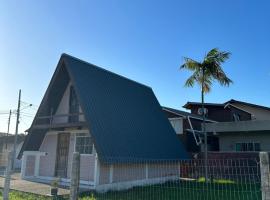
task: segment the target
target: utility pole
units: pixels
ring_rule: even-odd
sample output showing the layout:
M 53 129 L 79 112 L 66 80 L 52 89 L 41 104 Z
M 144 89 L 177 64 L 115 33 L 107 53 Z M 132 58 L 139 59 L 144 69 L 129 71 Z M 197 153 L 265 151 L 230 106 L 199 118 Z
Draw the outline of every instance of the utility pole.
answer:
M 16 126 L 15 133 L 14 142 L 13 157 L 13 163 L 12 167 L 13 171 L 15 169 L 16 157 L 16 149 L 17 143 L 18 131 L 19 121 L 20 115 L 20 111 L 21 95 L 21 88 L 19 91 L 18 105 L 17 112 Z
M 10 109 L 8 121 L 8 125 L 7 134 L 5 147 L 7 151 L 7 143 L 9 134 L 10 124 L 11 115 L 11 111 Z

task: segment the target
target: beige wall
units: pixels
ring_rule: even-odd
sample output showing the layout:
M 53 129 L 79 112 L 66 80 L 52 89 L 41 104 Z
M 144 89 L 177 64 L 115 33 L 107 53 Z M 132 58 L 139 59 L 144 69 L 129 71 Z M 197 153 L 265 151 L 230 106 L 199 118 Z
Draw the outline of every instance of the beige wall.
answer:
M 110 165 L 104 164 L 100 164 L 99 169 L 100 173 L 99 171 L 99 184 L 106 184 L 110 183 Z
M 31 156 L 27 156 L 26 161 L 25 172 L 25 176 L 34 176 L 35 166 L 35 159 L 36 157 L 32 155 Z
M 87 181 L 94 181 L 95 164 L 95 159 L 96 161 L 95 155 L 81 155 L 80 160 L 80 180 Z
M 55 169 L 57 153 L 56 154 L 57 146 L 57 133 L 47 133 L 45 137 L 39 150 L 39 151 L 48 153 L 46 154 L 48 155 L 41 156 L 40 159 L 39 174 L 40 176 L 44 176 L 53 177 L 55 174 Z M 81 155 L 80 166 L 80 174 L 81 180 L 86 181 L 94 181 L 95 159 L 95 155 L 93 154 L 91 155 Z M 67 173 L 67 178 L 70 178 L 73 152 L 75 151 L 75 133 L 71 133 L 70 135 L 69 152 L 68 158 Z M 84 131 L 87 132 L 87 130 Z
M 55 134 L 46 134 L 42 143 L 40 147 L 39 151 L 43 152 L 47 152 L 47 155 L 43 156 L 40 157 L 40 161 L 39 174 L 41 176 L 54 176 L 55 172 L 56 157 L 57 141 L 57 135 Z
M 95 160 L 95 156 L 94 154 L 90 155 L 84 154 L 86 155 L 81 155 L 80 160 L 80 179 L 86 181 L 94 181 L 94 176 Z M 75 151 L 76 133 L 71 133 L 70 136 L 69 150 L 68 161 L 67 177 L 70 178 L 71 171 L 72 161 L 73 152 Z M 88 130 L 85 130 L 85 132 L 88 132 Z
M 167 162 L 169 163 L 161 164 L 149 164 L 149 178 L 153 178 L 164 177 L 170 176 L 179 175 L 180 171 L 179 170 L 179 165 L 175 162 Z
M 113 182 L 131 181 L 138 180 L 146 179 L 146 173 L 145 164 L 127 164 L 125 165 L 114 165 L 113 168 Z
M 270 151 L 270 133 L 252 133 L 254 134 L 248 133 L 226 133 L 219 135 L 219 139 L 220 151 L 235 151 L 235 144 L 241 142 L 259 142 L 261 147 L 261 150 L 264 151 Z
M 238 107 L 239 108 L 243 109 L 243 110 L 248 112 L 252 114 L 255 118 L 257 120 L 270 120 L 270 111 L 264 110 L 266 109 L 257 108 L 241 104 L 236 103 L 232 103 L 232 105 L 234 105 Z
M 110 176 L 112 182 L 110 183 L 117 183 L 130 181 L 134 181 L 150 179 L 167 177 L 174 176 L 179 176 L 180 172 L 179 170 L 179 166 L 177 162 L 167 162 L 169 163 L 149 164 L 144 163 L 134 164 L 116 164 L 112 165 L 104 164 L 100 164 L 100 174 L 99 183 L 100 185 L 105 184 L 109 184 L 110 182 Z

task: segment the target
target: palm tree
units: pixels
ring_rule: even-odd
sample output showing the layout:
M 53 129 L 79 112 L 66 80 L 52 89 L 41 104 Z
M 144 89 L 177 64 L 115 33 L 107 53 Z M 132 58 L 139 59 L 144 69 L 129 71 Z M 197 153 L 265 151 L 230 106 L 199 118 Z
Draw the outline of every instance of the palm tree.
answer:
M 180 69 L 185 69 L 193 72 L 193 74 L 186 80 L 185 85 L 187 87 L 193 87 L 196 83 L 200 86 L 201 90 L 201 101 L 203 116 L 203 121 L 202 132 L 204 136 L 204 157 L 205 173 L 205 177 L 206 181 L 208 180 L 207 161 L 207 133 L 205 129 L 205 121 L 206 115 L 205 117 L 204 101 L 204 97 L 205 93 L 211 92 L 211 87 L 213 82 L 216 81 L 223 86 L 229 86 L 233 81 L 229 78 L 227 76 L 223 70 L 221 65 L 231 56 L 230 52 L 222 51 L 221 52 L 218 48 L 214 48 L 207 53 L 202 62 L 196 61 L 190 58 L 184 57 L 184 64 L 181 65 Z

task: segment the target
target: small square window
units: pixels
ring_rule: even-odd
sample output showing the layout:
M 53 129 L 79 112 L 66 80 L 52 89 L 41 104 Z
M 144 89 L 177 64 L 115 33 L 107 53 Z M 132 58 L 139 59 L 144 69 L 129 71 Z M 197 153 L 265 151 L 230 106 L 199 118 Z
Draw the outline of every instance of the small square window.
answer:
M 76 143 L 75 147 L 76 151 L 80 153 L 81 154 L 92 154 L 93 148 L 93 142 L 90 136 L 76 136 Z

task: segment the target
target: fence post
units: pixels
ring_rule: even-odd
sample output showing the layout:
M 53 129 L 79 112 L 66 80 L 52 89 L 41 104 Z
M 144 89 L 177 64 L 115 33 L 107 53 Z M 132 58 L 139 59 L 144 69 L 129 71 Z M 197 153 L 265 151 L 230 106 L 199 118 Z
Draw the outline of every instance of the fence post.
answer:
M 78 198 L 79 189 L 80 175 L 80 154 L 78 152 L 74 152 L 73 154 L 72 165 L 71 178 L 70 195 L 70 200 L 77 200 Z
M 262 200 L 270 200 L 270 179 L 269 162 L 269 156 L 267 152 L 260 152 L 260 163 L 261 181 L 261 186 L 262 196 Z
M 6 170 L 4 185 L 3 196 L 3 200 L 8 200 L 9 198 L 10 183 L 11 175 L 11 170 L 13 162 L 13 152 L 11 151 L 12 152 L 8 152 L 8 160 Z

